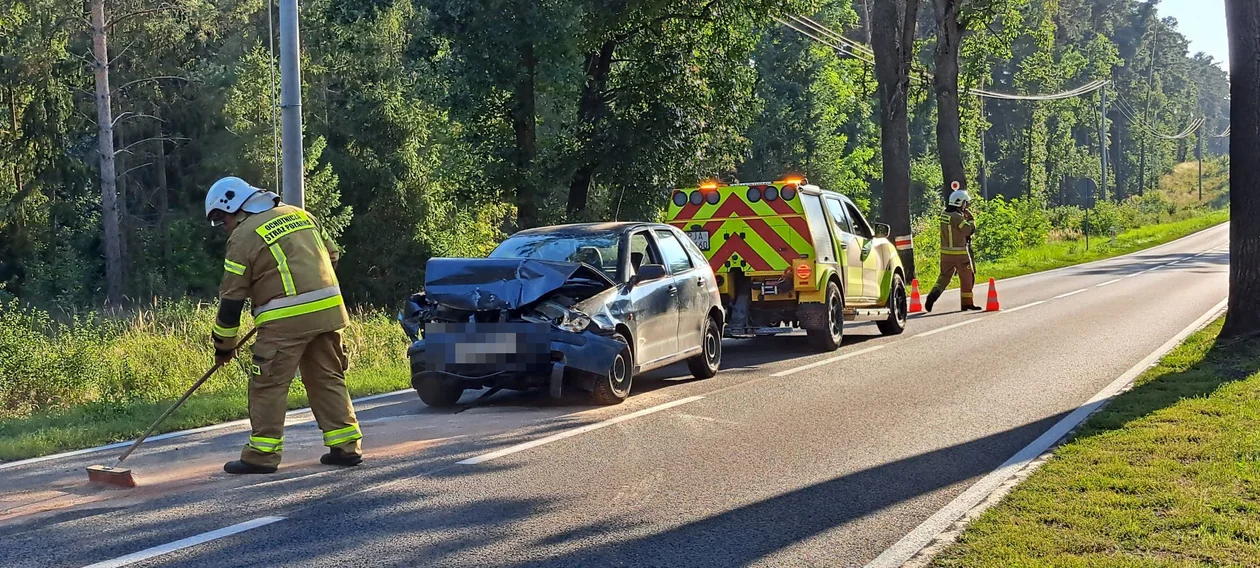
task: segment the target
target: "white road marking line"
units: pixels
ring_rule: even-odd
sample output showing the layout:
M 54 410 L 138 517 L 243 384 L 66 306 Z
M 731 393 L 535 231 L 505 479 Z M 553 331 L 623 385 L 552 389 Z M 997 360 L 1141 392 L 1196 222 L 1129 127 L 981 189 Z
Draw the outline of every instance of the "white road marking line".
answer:
M 90 565 L 84 568 L 117 568 L 218 539 L 284 520 L 284 517 L 269 516 L 256 519 L 169 543 L 110 560 L 105 561 Z
M 787 370 L 772 374 L 771 377 L 780 377 L 787 376 L 802 371 L 822 366 L 881 349 L 885 346 L 877 345 L 849 353 L 844 354 Z
M 15 461 L 0 463 L 0 470 L 76 456 L 110 450 L 124 448 L 132 444 L 135 440 L 130 440 L 101 446 Z M 150 444 L 154 442 L 233 427 L 250 425 L 248 419 L 244 419 L 152 436 L 147 439 L 145 444 Z M 360 404 L 406 393 L 414 390 L 410 388 L 351 400 L 353 404 Z M 286 412 L 286 417 L 303 413 L 310 412 L 310 407 L 304 407 Z
M 579 427 L 525 443 L 519 444 L 457 462 L 461 465 L 473 465 L 561 440 L 589 432 L 639 417 L 651 414 L 689 403 L 704 399 L 704 396 L 692 396 L 634 412 L 607 420 Z
M 916 338 L 929 336 L 949 330 L 972 324 L 980 321 L 980 318 L 967 320 L 918 334 L 914 336 Z
M 1121 279 L 1117 278 L 1097 285 L 1094 287 L 1104 287 L 1109 285 L 1120 281 Z
M 1132 381 L 1180 344 L 1185 338 L 1204 327 L 1224 311 L 1227 302 L 1223 300 L 1117 379 L 1008 460 L 969 488 L 868 564 L 865 568 L 887 568 L 900 567 L 952 525 L 955 521 L 985 500 L 1009 478 L 1038 457 L 1097 409 L 1129 385 Z
M 1003 311 L 1006 313 L 1011 313 L 1043 304 L 1047 301 L 1042 301 L 1038 301 L 1027 304 L 1022 305 L 1009 309 Z
M 1077 294 L 1087 291 L 1087 289 L 1080 289 L 1075 291 L 1059 295 L 1052 298 L 1053 299 L 1059 299 L 1068 297 Z
M 1227 222 L 1205 228 L 1172 241 L 1146 249 L 1137 250 L 1129 254 L 1106 258 L 1062 267 L 1044 271 L 1031 273 L 1010 278 L 1003 279 L 1002 282 L 1009 282 L 1032 277 L 1041 276 L 1071 269 L 1077 269 L 1102 263 L 1114 261 L 1139 254 L 1148 253 L 1172 246 L 1186 240 L 1199 236 L 1209 231 L 1223 227 L 1228 227 L 1230 222 Z

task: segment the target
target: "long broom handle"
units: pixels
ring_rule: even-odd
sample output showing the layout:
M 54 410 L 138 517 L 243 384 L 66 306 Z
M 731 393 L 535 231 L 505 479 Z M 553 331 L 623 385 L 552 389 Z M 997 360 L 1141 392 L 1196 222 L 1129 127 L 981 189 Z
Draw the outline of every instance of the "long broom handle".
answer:
M 217 362 L 187 390 L 179 400 L 172 405 L 119 457 L 117 463 L 121 464 L 134 450 L 144 442 L 147 438 L 171 413 L 177 409 L 206 381 L 225 364 Z M 247 343 L 256 332 L 257 328 L 252 329 L 238 342 L 238 346 Z

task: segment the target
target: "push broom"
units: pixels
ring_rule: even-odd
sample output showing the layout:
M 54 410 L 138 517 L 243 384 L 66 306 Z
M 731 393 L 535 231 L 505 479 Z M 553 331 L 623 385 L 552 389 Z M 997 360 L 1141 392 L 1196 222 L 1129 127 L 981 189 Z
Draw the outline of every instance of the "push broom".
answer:
M 121 455 L 113 466 L 94 465 L 87 467 L 89 481 L 127 488 L 133 488 L 137 486 L 137 482 L 130 469 L 119 467 L 126 458 L 145 441 L 150 434 L 174 411 L 180 407 L 199 387 L 225 364 L 217 362 L 187 390 L 180 399 L 171 406 Z M 237 345 L 242 345 L 249 341 L 256 332 L 256 328 L 249 332 Z

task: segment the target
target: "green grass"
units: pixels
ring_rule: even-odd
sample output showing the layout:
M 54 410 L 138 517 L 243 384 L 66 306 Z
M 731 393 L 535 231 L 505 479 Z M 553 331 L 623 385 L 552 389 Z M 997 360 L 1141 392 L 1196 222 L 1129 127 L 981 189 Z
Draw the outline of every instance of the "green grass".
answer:
M 45 313 L 12 304 L 0 304 L 0 460 L 15 460 L 135 438 L 213 364 L 209 336 L 214 307 L 183 302 L 156 306 L 125 321 L 81 319 L 69 324 L 54 323 Z M 353 397 L 405 389 L 409 384 L 405 337 L 397 324 L 384 314 L 355 314 L 343 337 L 351 364 L 346 381 Z M 154 433 L 159 433 L 214 424 L 247 417 L 247 374 L 238 362 L 219 371 Z M 300 381 L 294 381 L 288 402 L 291 409 L 307 406 L 307 397 Z
M 1138 379 L 1133 390 L 1123 394 L 1084 424 L 1072 441 L 1059 448 L 1046 463 L 996 505 L 971 523 L 957 542 L 932 560 L 935 567 L 1096 566 L 1100 567 L 1215 566 L 1260 566 L 1260 372 L 1260 341 L 1216 342 L 1223 320 L 1219 320 L 1191 337 Z
M 1037 247 L 1023 250 L 1012 256 L 989 262 L 979 262 L 976 275 L 977 283 L 986 282 L 988 278 L 1002 279 L 1104 259 L 1127 254 L 1169 242 L 1225 222 L 1229 220 L 1229 210 L 1215 210 L 1187 219 L 1131 229 L 1118 235 L 1114 244 L 1107 238 L 1090 237 L 1087 251 L 1084 239 L 1052 241 Z M 939 274 L 939 258 L 920 255 L 916 260 L 916 269 L 921 289 L 924 293 L 932 287 Z M 950 287 L 957 288 L 956 277 Z

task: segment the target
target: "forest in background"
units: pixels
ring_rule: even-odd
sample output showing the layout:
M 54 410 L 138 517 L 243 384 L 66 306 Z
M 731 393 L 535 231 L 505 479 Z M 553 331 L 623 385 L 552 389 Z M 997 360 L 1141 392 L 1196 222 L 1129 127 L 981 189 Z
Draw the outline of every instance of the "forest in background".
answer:
M 766 180 L 793 173 L 852 197 L 870 213 L 881 198 L 878 105 L 873 69 L 777 23 L 773 17 L 800 13 L 865 44 L 871 0 L 715 0 L 687 3 L 652 0 L 307 0 L 301 6 L 307 203 L 348 251 L 339 268 L 347 297 L 361 306 L 393 306 L 421 283 L 427 257 L 483 255 L 507 232 L 541 224 L 603 219 L 656 219 L 662 214 L 668 189 L 705 179 Z M 982 23 L 962 39 L 960 69 L 963 154 L 971 192 L 994 197 L 994 233 L 1012 235 L 976 252 L 990 258 L 1081 229 L 1079 178 L 1100 178 L 1098 95 L 1044 102 L 986 100 L 964 93 L 969 88 L 1021 94 L 1059 92 L 1099 79 L 1109 79 L 1111 172 L 1097 214 L 1178 207 L 1147 191 L 1178 164 L 1193 159 L 1199 135 L 1207 156 L 1225 155 L 1230 93 L 1226 73 L 1210 57 L 1191 53 L 1174 20 L 1158 18 L 1155 3 L 1130 0 L 973 0 L 963 14 Z M 268 189 L 277 185 L 273 130 L 279 80 L 269 38 L 278 19 L 265 0 L 118 0 L 104 3 L 111 53 L 109 58 L 124 300 L 131 305 L 150 305 L 154 298 L 212 299 L 221 275 L 222 234 L 205 223 L 201 197 L 215 178 L 235 174 Z M 83 1 L 15 0 L 0 7 L 0 294 L 61 313 L 103 304 L 107 293 L 91 32 Z M 935 103 L 929 82 L 914 81 L 909 92 L 914 217 L 936 210 L 943 181 L 935 143 Z M 917 64 L 931 70 L 936 28 L 931 1 L 919 11 Z M 1197 117 L 1207 121 L 1195 135 L 1173 141 L 1157 135 L 1179 133 Z

